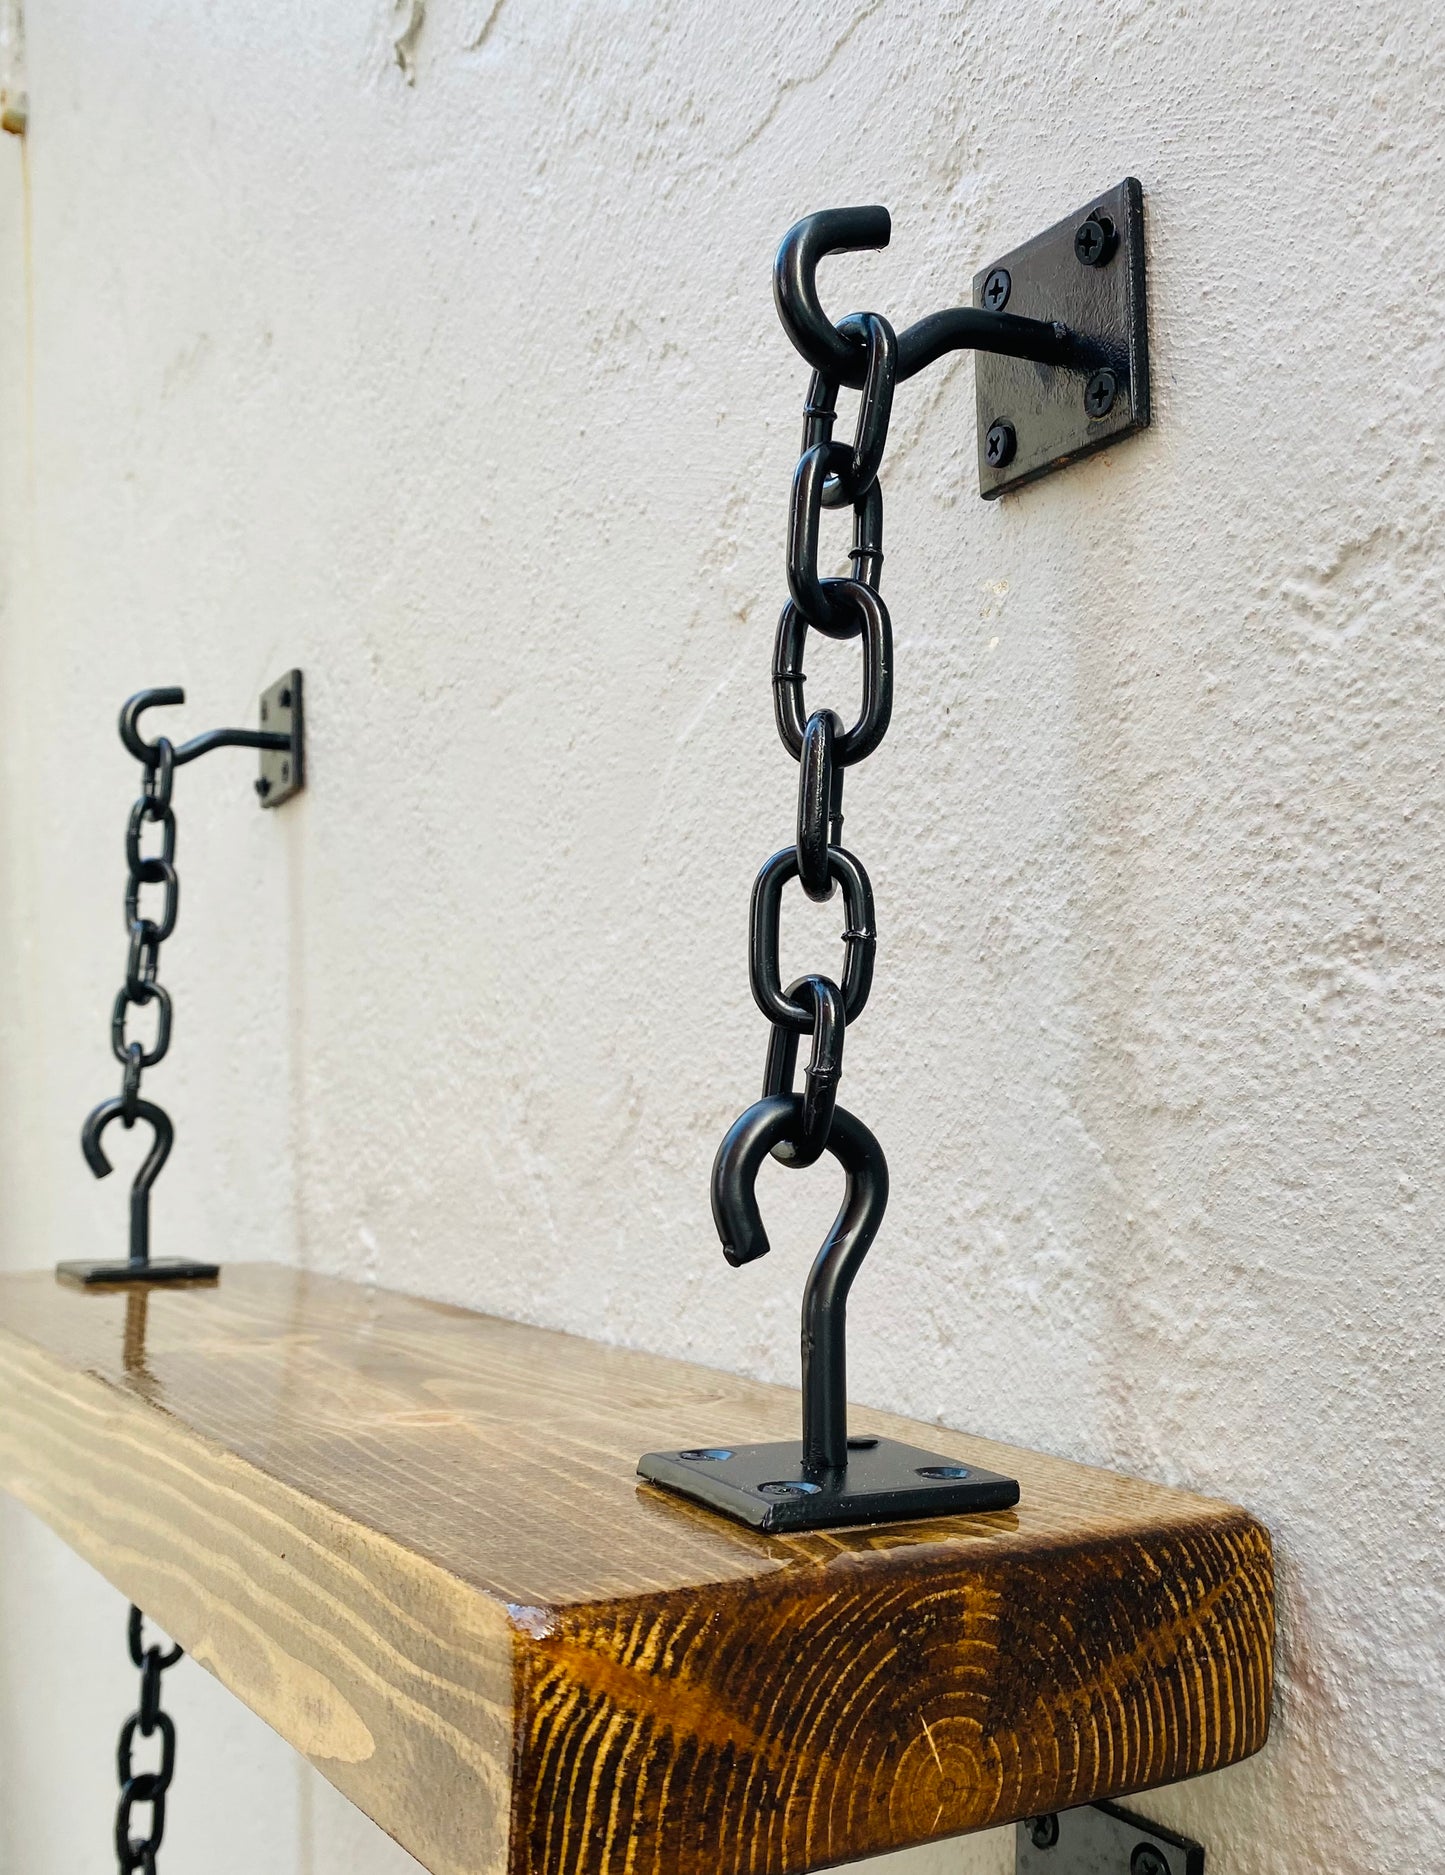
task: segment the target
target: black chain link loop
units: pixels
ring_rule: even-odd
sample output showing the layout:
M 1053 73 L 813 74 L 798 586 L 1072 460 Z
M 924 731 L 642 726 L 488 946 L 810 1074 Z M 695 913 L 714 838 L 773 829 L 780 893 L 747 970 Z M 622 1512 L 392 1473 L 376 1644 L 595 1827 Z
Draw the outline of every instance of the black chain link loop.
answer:
M 892 623 L 881 597 L 868 586 L 850 580 L 834 583 L 845 590 L 862 624 L 863 666 L 862 702 L 858 719 L 850 729 L 837 732 L 834 741 L 834 759 L 840 767 L 852 766 L 874 752 L 887 732 L 892 710 Z M 808 716 L 804 690 L 806 675 L 802 661 L 809 621 L 791 599 L 783 608 L 776 636 L 772 676 L 776 722 L 781 740 L 795 760 L 801 760 Z
M 840 445 L 831 465 L 834 470 L 823 490 L 822 505 L 828 509 L 858 504 L 876 482 L 887 437 L 897 372 L 897 338 L 891 325 L 878 314 L 851 315 L 840 323 L 839 330 L 862 338 L 867 348 L 867 364 L 852 452 L 845 452 Z M 802 449 L 804 454 L 819 444 L 832 444 L 839 380 L 816 370 L 810 381 L 805 407 Z
M 143 793 L 133 804 L 128 821 L 126 836 L 126 853 L 128 870 L 131 876 L 142 882 L 162 876 L 159 872 L 152 874 L 149 869 L 153 866 L 171 867 L 175 856 L 176 826 L 174 812 L 170 807 L 158 808 L 150 795 Z M 162 850 L 157 854 L 143 855 L 140 850 L 141 829 L 146 823 L 162 825 L 163 831 Z
M 139 985 L 140 994 L 132 994 L 129 980 L 117 994 L 112 1011 L 111 1033 L 113 1055 L 129 1071 L 134 1045 L 125 1035 L 125 1026 L 128 1009 L 154 1003 L 158 1006 L 159 1014 L 156 1039 L 149 1051 L 143 1048 L 139 1056 L 139 1068 L 144 1069 L 156 1065 L 165 1055 L 169 1048 L 172 1008 L 169 993 L 156 981 Z
M 131 926 L 131 940 L 127 959 L 125 988 L 128 1000 L 139 1003 L 147 1000 L 146 991 L 154 986 L 159 962 L 160 931 L 149 919 L 138 918 Z
M 175 749 L 167 737 L 159 736 L 151 747 L 154 753 L 154 761 L 147 760 L 142 784 L 144 797 L 153 805 L 155 818 L 169 809 L 175 766 Z
M 142 1064 L 142 1045 L 138 1042 L 133 1042 L 129 1045 L 122 1085 L 121 1108 L 122 1123 L 128 1131 L 134 1124 L 137 1112 Z
M 161 1709 L 161 1675 L 182 1656 L 178 1645 L 163 1653 L 157 1645 L 143 1646 L 143 1611 L 132 1605 L 127 1621 L 130 1658 L 141 1671 L 141 1694 L 138 1709 L 123 1722 L 117 1748 L 117 1775 L 120 1788 L 114 1835 L 119 1875 L 130 1875 L 138 1869 L 144 1875 L 156 1875 L 156 1858 L 164 1835 L 166 1798 L 175 1771 L 176 1737 L 173 1719 Z M 161 1744 L 160 1765 L 153 1771 L 135 1771 L 133 1760 L 136 1733 L 147 1739 L 159 1731 Z M 150 1805 L 149 1827 L 143 1835 L 134 1833 L 132 1811 L 138 1805 Z
M 793 1000 L 782 989 L 780 969 L 780 920 L 783 887 L 800 872 L 796 849 L 787 848 L 773 855 L 759 872 L 751 902 L 750 983 L 756 1003 L 770 1021 L 803 1033 L 813 1028 L 812 1006 Z M 847 924 L 842 934 L 846 952 L 841 987 L 847 1023 L 855 1021 L 865 1008 L 871 987 L 876 940 L 871 884 L 861 863 L 845 849 L 830 846 L 827 857 L 830 877 L 843 887 Z
M 802 1102 L 802 1129 L 796 1138 L 783 1140 L 771 1149 L 774 1158 L 799 1170 L 816 1162 L 826 1147 L 836 1105 L 846 1027 L 846 1014 L 841 990 L 827 977 L 811 976 L 795 981 L 787 990 L 789 1001 L 813 999 L 813 1037 Z M 797 1030 L 776 1023 L 770 1031 L 761 1098 L 792 1094 L 799 1040 Z
M 156 943 L 162 943 L 173 934 L 178 913 L 179 883 L 174 866 L 160 857 L 143 860 L 139 873 L 129 873 L 124 902 L 127 932 L 140 919 L 139 898 L 141 885 L 160 884 L 165 886 L 164 912 L 156 928 Z
M 831 897 L 834 887 L 827 857 L 829 848 L 841 845 L 843 768 L 835 761 L 835 740 L 842 727 L 833 711 L 821 710 L 808 717 L 800 757 L 797 851 L 800 884 L 809 898 L 822 903 Z

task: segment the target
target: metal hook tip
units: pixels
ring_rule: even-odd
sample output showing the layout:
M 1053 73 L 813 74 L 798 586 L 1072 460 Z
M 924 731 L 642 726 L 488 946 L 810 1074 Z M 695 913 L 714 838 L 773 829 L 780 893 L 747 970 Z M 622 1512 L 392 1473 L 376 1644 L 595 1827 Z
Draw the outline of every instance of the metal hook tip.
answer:
M 88 1113 L 81 1128 L 81 1144 L 84 1157 L 95 1177 L 103 1178 L 111 1173 L 113 1168 L 103 1149 L 102 1136 L 111 1119 L 123 1103 L 115 1100 L 107 1100 Z
M 185 702 L 185 691 L 182 687 L 170 686 L 140 690 L 125 701 L 119 713 L 118 732 L 123 745 L 136 758 L 152 768 L 160 757 L 155 746 L 145 742 L 140 734 L 138 720 L 142 712 L 152 707 L 179 705 Z

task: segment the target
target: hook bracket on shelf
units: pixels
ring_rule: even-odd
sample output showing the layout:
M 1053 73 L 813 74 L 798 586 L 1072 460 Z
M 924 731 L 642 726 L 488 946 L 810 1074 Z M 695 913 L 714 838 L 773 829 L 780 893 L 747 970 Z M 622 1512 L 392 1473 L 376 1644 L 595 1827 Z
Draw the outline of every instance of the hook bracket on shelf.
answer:
M 262 807 L 279 807 L 305 785 L 301 671 L 292 668 L 261 695 L 259 729 L 212 729 L 177 745 L 164 735 L 151 742 L 142 734 L 141 719 L 149 709 L 184 704 L 185 692 L 177 686 L 149 688 L 130 696 L 119 713 L 120 741 L 142 766 L 141 792 L 131 809 L 125 836 L 126 864 L 125 921 L 129 939 L 125 979 L 111 1009 L 111 1050 L 124 1071 L 121 1095 L 96 1105 L 82 1125 L 82 1150 L 93 1175 L 103 1179 L 112 1169 L 101 1140 L 106 1128 L 118 1118 L 128 1131 L 139 1118 L 152 1129 L 152 1147 L 132 1182 L 128 1258 L 66 1260 L 56 1266 L 60 1279 L 84 1287 L 212 1282 L 220 1275 L 217 1264 L 189 1257 L 150 1257 L 150 1194 L 171 1149 L 174 1128 L 163 1108 L 140 1096 L 142 1072 L 159 1064 L 170 1048 L 172 997 L 159 979 L 161 947 L 174 930 L 178 911 L 177 824 L 172 792 L 176 769 L 219 747 L 244 747 L 260 751 L 260 773 L 254 785 Z M 148 1045 L 127 1030 L 131 1015 L 154 1005 L 154 1036 Z M 160 846 L 142 850 L 148 831 Z M 146 891 L 161 893 L 158 902 L 147 903 Z
M 801 1328 L 802 1439 L 768 1444 L 718 1444 L 645 1454 L 637 1465 L 640 1476 L 762 1530 L 779 1532 L 1011 1508 L 1019 1499 L 1018 1481 L 953 1458 L 878 1437 L 848 1435 L 845 1338 L 847 1295 L 884 1217 L 889 1185 L 885 1155 L 871 1130 L 847 1110 L 835 1106 L 825 1146 L 847 1174 L 844 1202 L 812 1266 L 804 1293 Z M 759 1174 L 775 1147 L 798 1138 L 803 1124 L 803 1096 L 773 1093 L 756 1102 L 739 1117 L 720 1145 L 713 1168 L 711 1204 L 726 1258 L 734 1266 L 753 1262 L 771 1250 L 754 1191 Z

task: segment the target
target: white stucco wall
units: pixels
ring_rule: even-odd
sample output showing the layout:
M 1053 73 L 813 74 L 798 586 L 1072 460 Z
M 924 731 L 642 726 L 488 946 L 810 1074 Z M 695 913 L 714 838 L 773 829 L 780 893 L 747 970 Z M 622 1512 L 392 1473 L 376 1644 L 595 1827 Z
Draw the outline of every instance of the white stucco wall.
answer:
M 1273 1741 L 1258 1760 L 1144 1803 L 1205 1839 L 1217 1875 L 1368 1875 L 1415 1866 L 1444 1823 L 1440 1201 L 1445 1053 L 1445 623 L 1441 587 L 1445 27 L 1432 0 L 1157 5 L 455 0 L 269 7 L 256 0 L 31 0 L 28 138 L 0 146 L 0 668 L 3 1263 L 26 1268 L 121 1243 L 127 1170 L 98 1186 L 78 1155 L 79 1118 L 117 1082 L 105 1025 L 123 961 L 121 833 L 136 774 L 112 732 L 117 703 L 140 684 L 185 683 L 179 732 L 250 717 L 259 688 L 295 661 L 307 671 L 312 786 L 284 815 L 254 811 L 249 757 L 219 754 L 178 778 L 184 911 L 164 966 L 177 1006 L 173 1054 L 153 1079 L 180 1132 L 156 1202 L 157 1249 L 291 1260 L 779 1379 L 793 1376 L 801 1273 L 838 1198 L 835 1175 L 773 1176 L 765 1198 L 779 1254 L 742 1273 L 723 1266 L 707 1212 L 707 1171 L 721 1129 L 756 1091 L 766 1037 L 744 978 L 746 898 L 757 864 L 790 835 L 796 774 L 773 734 L 767 674 L 804 374 L 772 315 L 768 265 L 783 228 L 812 207 L 879 200 L 895 213 L 890 252 L 828 263 L 826 303 L 909 318 L 964 297 L 975 266 L 1131 171 L 1146 187 L 1157 427 L 1146 437 L 999 505 L 975 497 L 971 364 L 960 359 L 900 391 L 885 482 L 898 689 L 892 734 L 848 789 L 849 837 L 873 873 L 881 934 L 875 999 L 848 1044 L 846 1098 L 886 1143 L 895 1197 L 852 1309 L 854 1397 L 1239 1499 L 1267 1521 L 1279 1546 L 1282 1660 Z M 0 1868 L 40 1875 L 106 1871 L 113 1731 L 133 1692 L 118 1596 L 10 1505 L 0 1521 Z M 216 1875 L 379 1875 L 413 1865 L 189 1662 L 173 1677 L 183 1743 L 164 1866 Z M 912 1875 L 1002 1870 L 1003 1837 L 916 1852 Z M 793 908 L 789 957 L 834 960 L 837 911 Z M 809 657 L 817 696 L 849 665 L 828 647 Z

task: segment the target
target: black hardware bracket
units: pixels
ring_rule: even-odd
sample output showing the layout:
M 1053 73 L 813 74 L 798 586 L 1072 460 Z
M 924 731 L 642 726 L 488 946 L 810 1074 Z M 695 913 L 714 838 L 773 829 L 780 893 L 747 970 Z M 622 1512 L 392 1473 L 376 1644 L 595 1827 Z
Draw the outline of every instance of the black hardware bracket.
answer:
M 1015 1875 L 1205 1875 L 1205 1851 L 1201 1845 L 1110 1803 L 1099 1803 L 1026 1820 L 1015 1827 Z
M 285 738 L 284 743 L 270 742 L 261 746 L 259 774 L 255 786 L 262 808 L 277 808 L 301 791 L 305 782 L 302 672 L 294 668 L 270 686 L 261 696 L 259 710 L 261 731 Z
M 639 1475 L 761 1530 L 777 1532 L 1005 1509 L 1019 1502 L 1018 1481 L 930 1452 L 876 1437 L 850 1437 L 847 1430 L 846 1315 L 847 1295 L 883 1220 L 889 1185 L 887 1162 L 873 1133 L 845 1108 L 835 1106 L 825 1148 L 846 1171 L 844 1202 L 810 1270 L 801 1307 L 802 1439 L 766 1445 L 723 1444 L 644 1454 L 637 1465 Z M 718 1149 L 712 1173 L 712 1208 L 727 1262 L 738 1267 L 771 1251 L 754 1188 L 769 1154 L 799 1138 L 804 1096 L 779 1093 L 757 1101 L 734 1123 Z
M 835 1102 L 845 1033 L 867 1004 L 876 938 L 868 874 L 840 841 L 842 771 L 874 751 L 887 729 L 892 709 L 892 629 L 881 593 L 883 498 L 878 478 L 896 388 L 951 351 L 976 350 L 981 494 L 991 498 L 1142 427 L 1149 420 L 1141 188 L 1132 178 L 978 275 L 972 305 L 942 309 L 899 330 L 875 311 L 831 321 L 820 300 L 816 270 L 828 255 L 886 248 L 892 219 L 881 205 L 818 210 L 786 233 L 774 261 L 774 301 L 788 339 L 812 369 L 788 522 L 788 602 L 780 618 L 772 668 L 778 734 L 799 766 L 798 840 L 766 861 L 753 889 L 749 973 L 754 999 L 772 1024 L 762 1094 L 728 1130 L 713 1165 L 712 1210 L 727 1261 L 737 1266 L 769 1253 L 754 1186 L 768 1155 L 801 1170 L 829 1151 L 846 1171 L 844 1203 L 814 1262 L 802 1299 L 802 1440 L 758 1446 L 727 1442 L 643 1455 L 639 1475 L 765 1531 L 1008 1509 L 1020 1499 L 1018 1481 L 887 1440 L 847 1436 L 846 1307 L 848 1292 L 879 1229 L 889 1196 L 887 1161 L 871 1130 Z M 843 978 L 801 977 L 785 992 L 779 969 L 778 916 L 782 886 L 795 877 L 818 902 L 842 884 L 846 916 Z M 802 652 L 808 629 L 863 643 L 863 709 L 853 728 L 805 704 Z M 824 507 L 853 508 L 853 578 L 819 579 L 817 539 Z M 852 448 L 832 437 L 843 385 L 862 392 Z M 804 1094 L 792 1092 L 801 1035 L 813 1033 Z
M 259 729 L 224 728 L 208 731 L 175 746 L 165 737 L 147 743 L 139 726 L 143 711 L 185 702 L 180 687 L 151 688 L 130 697 L 120 712 L 119 733 L 124 746 L 143 765 L 142 795 L 133 808 L 127 842 L 130 885 L 127 897 L 127 926 L 132 938 L 126 980 L 112 1014 L 112 1047 L 127 1069 L 121 1095 L 102 1102 L 84 1120 L 81 1145 L 92 1174 L 101 1179 L 113 1170 L 102 1143 L 105 1130 L 118 1119 L 128 1131 L 139 1118 L 151 1129 L 152 1146 L 131 1184 L 128 1258 L 66 1260 L 55 1266 L 58 1279 L 82 1287 L 211 1283 L 219 1277 L 219 1265 L 195 1258 L 150 1258 L 150 1191 L 169 1155 L 175 1133 L 165 1110 L 139 1095 L 141 1069 L 157 1064 L 168 1050 L 171 1021 L 170 997 L 156 979 L 161 944 L 174 927 L 179 888 L 174 865 L 175 821 L 171 792 L 174 770 L 219 747 L 246 747 L 260 751 L 260 773 L 254 785 L 262 807 L 278 807 L 302 789 L 305 777 L 301 671 L 295 668 L 276 681 L 259 699 Z M 154 1003 L 161 1007 L 160 1029 L 152 1050 L 124 1041 L 126 1008 Z M 137 896 L 142 885 L 164 886 L 166 909 L 160 925 L 139 915 Z M 147 820 L 163 828 L 162 852 L 145 855 L 140 851 L 140 832 Z
M 752 1446 L 697 1448 L 644 1455 L 637 1467 L 646 1480 L 679 1492 L 764 1532 L 783 1532 L 1012 1508 L 1020 1499 L 1017 1481 L 947 1457 L 881 1438 L 848 1437 L 845 1465 L 833 1469 L 808 1465 L 801 1440 Z
M 1048 364 L 980 348 L 975 365 L 980 494 L 988 500 L 1049 474 L 1149 426 L 1150 402 L 1142 194 L 1138 180 L 1128 178 L 1083 208 L 998 259 L 975 275 L 972 300 L 976 308 L 1062 324 L 1096 355 L 1090 365 Z

